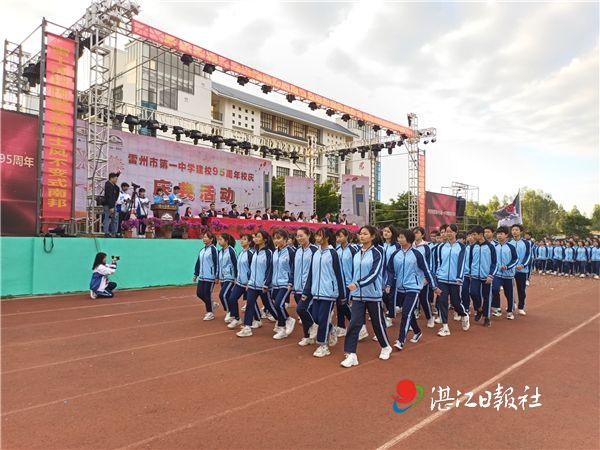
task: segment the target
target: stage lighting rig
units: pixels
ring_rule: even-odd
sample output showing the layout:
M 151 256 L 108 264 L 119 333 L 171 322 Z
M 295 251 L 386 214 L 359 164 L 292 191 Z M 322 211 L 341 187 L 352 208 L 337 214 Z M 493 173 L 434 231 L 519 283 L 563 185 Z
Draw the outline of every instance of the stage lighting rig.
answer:
M 242 86 L 244 86 L 249 82 L 249 78 L 244 76 L 238 76 L 237 79 L 237 83 Z
M 388 155 L 392 155 L 393 149 L 395 148 L 396 144 L 395 140 L 390 142 L 388 142 L 385 144 L 387 149 Z
M 193 141 L 194 145 L 198 145 L 198 141 L 202 139 L 202 134 L 201 132 L 196 130 L 191 130 L 190 133 L 189 137 L 194 140 Z
M 288 94 L 287 93 L 286 98 L 289 103 L 292 103 L 296 99 L 295 95 L 291 94 Z
M 363 120 L 358 120 L 357 123 L 359 127 L 363 127 L 365 125 L 365 121 Z
M 269 152 L 269 148 L 268 147 L 263 145 L 263 146 L 260 147 L 260 151 L 263 158 L 267 158 L 266 157 Z
M 298 152 L 294 150 L 294 151 L 291 152 L 290 156 L 292 163 L 294 163 L 295 164 L 299 158 L 299 156 Z
M 314 111 L 319 108 L 319 107 L 316 102 L 310 102 L 309 105 L 308 105 L 311 110 Z
M 351 118 L 349 114 L 343 114 L 341 118 L 344 122 L 348 122 L 350 119 Z
M 381 127 L 378 125 L 373 125 L 372 129 L 373 129 L 374 132 L 377 132 L 381 130 Z
M 389 136 L 390 136 L 395 133 L 392 130 L 388 129 L 386 131 L 386 135 Z
M 130 132 L 134 131 L 135 126 L 140 125 L 140 121 L 138 117 L 133 115 L 128 114 L 125 118 L 124 121 L 128 126 Z
M 272 86 L 266 85 L 267 84 L 263 85 L 262 84 L 261 91 L 265 94 L 267 94 L 271 92 L 272 90 Z
M 332 116 L 335 114 L 335 110 L 331 109 L 327 109 L 326 114 L 326 115 L 331 117 Z
M 203 67 L 203 72 L 210 74 L 211 74 L 216 70 L 216 66 L 214 65 L 209 63 L 205 63 Z
M 194 62 L 194 58 L 191 55 L 187 54 L 182 54 L 180 58 L 181 62 L 186 66 L 188 66 L 192 63 Z
M 146 128 L 149 130 L 152 137 L 156 137 L 157 130 L 161 127 L 160 123 L 156 120 L 152 119 L 153 120 L 147 120 L 146 123 Z
M 180 141 L 181 139 L 181 135 L 186 133 L 182 126 L 173 126 L 172 131 L 172 135 L 173 133 L 176 137 L 176 141 Z

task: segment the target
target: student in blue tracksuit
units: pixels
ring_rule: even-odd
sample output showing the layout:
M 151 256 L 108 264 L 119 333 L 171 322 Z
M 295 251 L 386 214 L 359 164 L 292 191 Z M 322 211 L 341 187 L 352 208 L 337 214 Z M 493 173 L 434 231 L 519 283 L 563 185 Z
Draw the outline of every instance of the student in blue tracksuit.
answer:
M 511 226 L 511 231 L 513 238 L 510 242 L 515 247 L 519 260 L 516 267 L 515 281 L 518 299 L 518 313 L 521 315 L 525 315 L 527 279 L 528 270 L 531 258 L 531 250 L 530 243 L 526 240 L 522 238 L 523 226 L 519 224 L 515 224 Z
M 589 251 L 590 256 L 590 260 L 592 265 L 591 272 L 596 280 L 600 278 L 600 244 L 598 239 L 595 239 L 592 247 L 590 253 Z
M 277 316 L 277 323 L 275 327 L 275 335 L 272 337 L 277 340 L 287 338 L 293 331 L 296 320 L 287 313 L 286 304 L 293 289 L 295 250 L 291 245 L 288 245 L 289 233 L 284 229 L 278 229 L 273 232 L 273 240 L 275 247 L 273 254 L 273 266 L 272 289 L 271 296 Z
M 347 288 L 352 279 L 353 269 L 353 258 L 357 251 L 349 242 L 350 233 L 347 229 L 343 228 L 336 231 L 336 249 L 340 262 L 345 290 L 345 298 L 348 299 L 350 298 Z M 346 319 L 349 323 L 351 319 L 351 313 L 348 302 L 338 302 L 336 306 L 337 312 L 337 325 L 336 332 L 338 337 L 346 336 Z
M 269 290 L 272 280 L 272 259 L 273 255 L 272 251 L 273 246 L 271 237 L 266 231 L 261 229 L 254 234 L 253 240 L 255 248 L 255 254 L 253 255 L 250 267 L 250 276 L 248 281 L 247 296 L 247 304 L 244 316 L 244 324 L 240 331 L 236 333 L 238 337 L 245 337 L 252 336 L 252 325 L 255 318 L 258 298 L 260 297 L 266 310 L 272 315 L 276 314 L 273 308 L 269 294 Z
M 117 285 L 115 282 L 109 281 L 109 275 L 113 275 L 116 270 L 117 264 L 117 259 L 113 257 L 110 265 L 106 263 L 107 253 L 100 252 L 96 254 L 93 266 L 93 272 L 89 287 L 90 287 L 90 296 L 93 300 L 99 297 L 104 298 L 111 298 L 114 296 L 113 292 Z
M 235 251 L 235 240 L 231 235 L 224 233 L 217 238 L 217 242 L 221 248 L 218 253 L 218 265 L 219 281 L 221 286 L 219 294 L 220 301 L 226 313 L 224 321 L 227 323 L 231 322 L 232 317 L 229 310 L 228 299 L 230 292 L 234 285 L 234 281 L 237 276 L 237 259 Z
M 471 267 L 471 250 L 475 242 L 475 238 L 472 231 L 468 233 L 466 241 L 465 257 L 464 268 L 464 275 L 460 293 L 461 295 L 461 302 L 465 311 L 466 311 L 468 315 L 470 311 L 471 299 L 470 295 L 471 277 L 470 271 Z M 460 320 L 460 316 L 455 312 L 454 320 Z
M 240 237 L 240 243 L 242 250 L 237 257 L 236 277 L 228 297 L 228 309 L 231 317 L 231 321 L 228 325 L 228 329 L 234 329 L 243 324 L 240 318 L 238 300 L 245 294 L 250 276 L 250 269 L 253 253 L 253 237 L 249 234 L 245 234 Z M 262 325 L 260 322 L 260 314 L 257 307 L 255 309 L 255 318 L 251 327 L 257 328 Z
M 471 231 L 474 239 L 474 244 L 469 248 L 470 274 L 471 281 L 470 286 L 470 296 L 473 302 L 475 311 L 475 321 L 479 321 L 483 315 L 484 318 L 484 326 L 491 327 L 491 322 L 490 317 L 491 313 L 492 291 L 492 283 L 497 270 L 497 261 L 496 250 L 493 244 L 485 239 L 483 227 L 479 226 L 475 226 Z
M 303 292 L 305 288 L 309 273 L 313 254 L 317 251 L 317 247 L 312 243 L 313 239 L 312 233 L 308 227 L 300 227 L 296 232 L 296 240 L 299 246 L 296 250 L 294 260 L 294 276 L 293 287 L 294 297 L 297 305 L 296 310 L 299 317 L 300 317 L 303 330 L 303 337 L 297 345 L 306 346 L 314 343 L 316 335 L 317 327 L 312 315 L 313 310 L 312 305 L 312 295 L 303 299 Z
M 439 230 L 435 229 L 430 232 L 430 240 L 427 244 L 430 250 L 430 254 L 429 267 L 431 272 L 435 277 L 436 269 L 436 263 L 435 250 L 437 249 L 439 236 Z M 437 314 L 437 309 L 434 310 L 434 294 L 433 290 L 429 289 L 428 292 L 428 298 L 431 308 L 432 314 Z M 428 326 L 429 328 L 429 321 Z
M 430 272 L 424 256 L 418 249 L 412 246 L 415 238 L 414 232 L 410 230 L 400 230 L 398 240 L 400 247 L 390 258 L 387 265 L 388 276 L 385 291 L 390 292 L 394 286 L 397 304 L 401 305 L 402 311 L 402 316 L 399 335 L 398 339 L 394 345 L 398 350 L 402 350 L 410 327 L 414 333 L 411 342 L 417 343 L 423 335 L 414 315 L 414 311 L 418 302 L 418 297 L 424 286 L 425 278 L 432 289 L 437 290 L 436 282 Z
M 387 336 L 382 303 L 383 288 L 382 283 L 382 271 L 383 257 L 382 253 L 377 247 L 378 231 L 375 227 L 368 225 L 360 228 L 359 237 L 362 244 L 361 250 L 355 254 L 353 261 L 353 279 L 348 287 L 352 300 L 352 317 L 344 343 L 344 350 L 347 357 L 341 362 L 342 366 L 348 368 L 359 364 L 356 352 L 360 331 L 365 323 L 365 316 L 368 311 L 375 334 L 381 347 L 379 358 L 383 360 L 389 359 L 393 349 L 390 344 Z
M 553 257 L 552 255 L 553 260 L 554 274 L 562 277 L 563 271 L 564 249 L 561 241 L 556 240 L 553 250 Z
M 462 244 L 457 242 L 456 238 L 458 231 L 456 224 L 451 224 L 446 227 L 445 234 L 445 238 L 446 242 L 439 247 L 437 253 L 437 271 L 436 273 L 438 286 L 441 291 L 438 297 L 437 304 L 440 315 L 442 326 L 438 333 L 439 336 L 450 336 L 450 331 L 448 325 L 448 317 L 449 299 L 452 304 L 456 313 L 460 316 L 463 331 L 467 331 L 470 327 L 469 318 L 461 302 L 460 293 L 460 287 L 463 281 L 464 273 L 464 267 L 466 247 Z
M 566 245 L 564 252 L 564 258 L 563 263 L 565 276 L 569 276 L 573 277 L 573 271 L 575 260 L 575 250 L 573 246 L 573 243 L 569 241 Z
M 420 292 L 418 297 L 419 301 L 415 310 L 415 318 L 418 319 L 420 314 L 420 309 L 422 309 L 427 320 L 427 325 L 430 329 L 434 327 L 434 319 L 429 298 L 430 283 L 425 283 L 425 284 Z M 422 227 L 416 227 L 412 230 L 415 237 L 413 247 L 422 254 L 429 268 L 431 264 L 431 250 L 428 242 L 424 241 L 425 231 Z
M 576 273 L 583 279 L 586 275 L 587 270 L 587 266 L 590 256 L 588 250 L 585 246 L 584 241 L 581 240 L 577 242 L 577 246 L 575 249 Z
M 496 246 L 498 242 L 496 241 L 498 240 L 494 239 L 495 230 L 494 228 L 490 226 L 486 226 L 485 228 L 484 226 L 484 236 L 485 240 L 491 243 L 492 243 L 492 245 Z
M 547 269 L 546 266 L 547 266 L 548 254 L 547 255 L 548 248 L 544 240 L 539 240 L 537 246 L 535 260 L 536 258 L 536 268 L 539 274 L 545 275 Z
M 391 226 L 386 226 L 380 231 L 383 239 L 383 275 L 382 284 L 384 287 L 387 283 L 387 272 L 385 269 L 390 257 L 398 250 L 399 246 L 397 239 L 398 239 L 398 231 L 395 227 L 390 225 Z M 389 327 L 392 325 L 392 319 L 395 318 L 395 312 L 396 308 L 394 290 L 392 289 L 392 294 L 383 293 L 383 301 L 387 311 L 386 322 L 386 326 Z
M 535 242 L 532 238 L 530 232 L 526 231 L 522 234 L 524 234 L 524 239 L 529 245 L 531 254 L 529 263 L 527 266 L 527 278 L 526 285 L 529 286 L 529 282 L 530 278 L 532 272 L 535 267 L 536 261 L 537 247 Z
M 312 297 L 314 303 L 313 318 L 318 326 L 316 342 L 319 346 L 312 355 L 320 358 L 330 355 L 329 346 L 337 344 L 337 336 L 331 325 L 331 317 L 334 305 L 337 301 L 346 302 L 345 290 L 339 257 L 333 246 L 335 242 L 334 232 L 330 228 L 322 227 L 315 234 L 315 239 L 318 249 L 313 255 L 305 287 L 303 293 L 303 300 Z
M 498 241 L 496 246 L 497 264 L 498 269 L 494 277 L 492 288 L 492 310 L 495 317 L 501 317 L 500 289 L 502 289 L 507 300 L 507 319 L 511 320 L 514 319 L 513 308 L 514 310 L 513 282 L 516 266 L 519 260 L 516 249 L 512 244 L 508 242 L 509 234 L 509 230 L 507 226 L 502 226 L 497 229 L 496 234 Z
M 214 284 L 218 276 L 218 253 L 215 246 L 216 240 L 215 235 L 210 232 L 206 232 L 203 237 L 204 246 L 200 251 L 196 263 L 194 271 L 193 282 L 197 282 L 197 290 L 196 295 L 205 303 L 206 309 L 206 313 L 203 320 L 207 321 L 215 318 L 213 311 L 219 304 L 212 302 L 212 292 Z

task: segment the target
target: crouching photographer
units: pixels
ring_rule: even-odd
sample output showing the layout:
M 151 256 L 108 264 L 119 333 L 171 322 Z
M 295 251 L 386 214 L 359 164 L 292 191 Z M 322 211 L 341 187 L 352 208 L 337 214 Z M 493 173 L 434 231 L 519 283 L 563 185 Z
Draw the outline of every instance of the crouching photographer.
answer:
M 121 258 L 117 256 L 111 256 L 111 264 L 106 264 L 107 255 L 100 251 L 96 256 L 93 265 L 93 271 L 90 283 L 90 296 L 93 300 L 99 297 L 104 298 L 111 298 L 114 296 L 113 292 L 117 285 L 115 282 L 109 281 L 109 276 L 115 273 L 117 265 L 117 261 Z

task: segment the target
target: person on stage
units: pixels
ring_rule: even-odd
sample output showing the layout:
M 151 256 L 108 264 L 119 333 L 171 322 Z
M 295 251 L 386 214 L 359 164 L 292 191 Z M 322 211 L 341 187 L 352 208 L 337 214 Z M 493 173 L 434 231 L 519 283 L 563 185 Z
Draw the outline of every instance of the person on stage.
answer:
M 146 229 L 146 225 L 143 220 L 148 217 L 150 209 L 150 202 L 146 195 L 146 191 L 144 188 L 140 188 L 137 195 L 135 199 L 135 203 L 134 207 L 136 214 L 137 219 L 139 219 L 138 234 L 144 236 Z
M 215 246 L 216 238 L 211 232 L 206 232 L 203 237 L 204 246 L 200 251 L 196 263 L 194 271 L 193 282 L 197 282 L 197 297 L 201 299 L 204 303 L 206 308 L 206 313 L 203 319 L 204 321 L 215 320 L 214 311 L 218 304 L 212 302 L 212 291 L 218 276 L 218 253 Z

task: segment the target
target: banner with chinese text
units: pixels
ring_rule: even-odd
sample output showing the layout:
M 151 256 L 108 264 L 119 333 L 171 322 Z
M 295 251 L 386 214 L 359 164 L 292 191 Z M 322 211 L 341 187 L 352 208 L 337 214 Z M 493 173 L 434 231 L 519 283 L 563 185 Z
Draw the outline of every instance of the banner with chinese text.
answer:
M 430 192 L 426 192 L 426 203 L 427 207 L 426 226 L 426 231 L 428 235 L 434 229 L 438 229 L 443 224 L 447 224 L 456 223 L 456 197 L 450 195 Z
M 304 212 L 305 217 L 309 217 L 313 213 L 314 189 L 314 181 L 312 178 L 302 177 L 287 176 L 284 183 L 285 189 L 284 195 L 285 199 L 285 209 L 296 214 Z
M 369 177 L 352 175 L 343 175 L 341 187 L 341 212 L 347 215 L 347 221 L 351 224 L 363 225 L 368 224 L 369 216 Z

